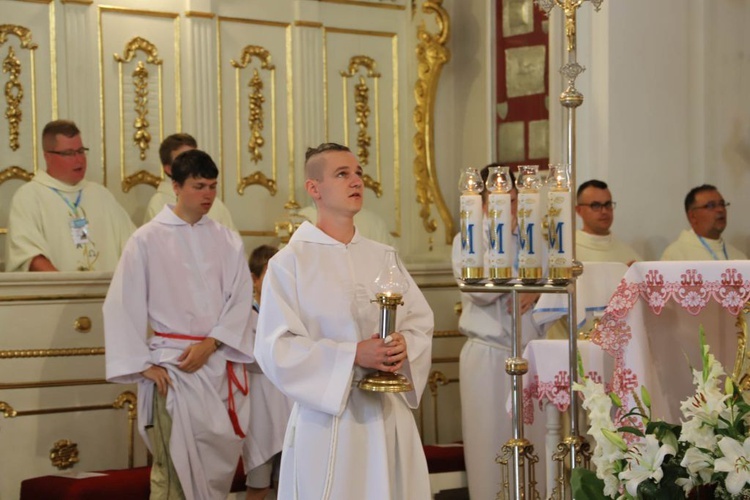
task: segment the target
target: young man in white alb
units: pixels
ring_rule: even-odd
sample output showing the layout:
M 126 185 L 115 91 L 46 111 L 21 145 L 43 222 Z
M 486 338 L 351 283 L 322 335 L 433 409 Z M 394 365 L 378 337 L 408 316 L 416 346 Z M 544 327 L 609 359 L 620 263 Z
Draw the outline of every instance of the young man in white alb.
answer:
M 215 199 L 218 170 L 208 154 L 192 149 L 178 156 L 173 165 L 172 183 L 177 196 L 177 205 L 164 207 L 154 219 L 137 230 L 128 242 L 112 280 L 104 305 L 107 380 L 120 383 L 139 383 L 138 404 L 139 428 L 154 456 L 151 478 L 151 498 L 213 500 L 226 498 L 238 463 L 249 417 L 248 381 L 244 365 L 252 361 L 252 284 L 240 236 L 206 216 Z M 155 333 L 148 337 L 149 325 Z
M 317 224 L 303 223 L 285 247 L 270 260 L 263 286 L 263 301 L 258 324 L 255 351 L 261 368 L 277 387 L 295 401 L 284 443 L 278 499 L 425 500 L 431 498 L 426 460 L 411 409 L 417 407 L 430 369 L 433 314 L 416 284 L 407 276 L 410 286 L 398 311 L 396 331 L 387 345 L 378 335 L 379 307 L 370 301 L 375 297 L 374 282 L 391 247 L 363 238 L 355 227 L 354 216 L 362 206 L 363 188 L 362 169 L 356 157 L 346 147 L 330 143 L 308 150 L 306 157 L 306 190 L 318 206 Z M 396 394 L 368 392 L 357 388 L 357 381 L 375 369 L 401 372 L 411 380 L 415 390 Z

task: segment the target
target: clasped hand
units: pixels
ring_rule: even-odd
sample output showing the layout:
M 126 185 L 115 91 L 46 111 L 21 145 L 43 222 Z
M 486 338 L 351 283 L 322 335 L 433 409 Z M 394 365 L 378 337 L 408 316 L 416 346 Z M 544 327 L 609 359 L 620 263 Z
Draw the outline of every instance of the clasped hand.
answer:
M 212 338 L 207 338 L 202 341 L 192 344 L 185 349 L 178 359 L 179 363 L 178 368 L 188 373 L 193 373 L 202 367 L 208 360 L 211 354 L 216 351 L 215 342 Z M 169 387 L 172 387 L 172 382 L 166 369 L 160 366 L 153 365 L 140 373 L 146 378 L 154 382 L 158 391 L 162 396 L 166 396 Z
M 388 336 L 392 338 L 389 343 L 385 343 L 377 333 L 373 334 L 370 339 L 362 341 L 357 344 L 355 359 L 355 364 L 365 368 L 370 368 L 388 372 L 395 372 L 399 370 L 407 356 L 406 342 L 402 334 L 395 332 Z

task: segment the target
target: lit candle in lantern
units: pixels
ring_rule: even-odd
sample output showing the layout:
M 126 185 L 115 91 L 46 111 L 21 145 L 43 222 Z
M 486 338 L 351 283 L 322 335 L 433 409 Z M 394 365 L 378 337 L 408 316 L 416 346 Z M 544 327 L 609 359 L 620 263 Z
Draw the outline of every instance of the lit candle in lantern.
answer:
M 551 165 L 547 183 L 549 187 L 548 196 L 548 234 L 549 250 L 548 257 L 549 277 L 554 280 L 570 279 L 572 275 L 573 250 L 572 245 L 572 211 L 571 207 L 570 166 L 566 164 Z
M 489 249 L 488 263 L 490 279 L 499 281 L 509 280 L 512 276 L 512 268 L 514 255 L 510 254 L 512 233 L 511 224 L 511 192 L 513 188 L 513 183 L 507 166 L 490 167 L 486 185 L 488 192 Z
M 518 191 L 518 209 L 517 213 L 518 223 L 519 252 L 518 273 L 521 280 L 527 282 L 536 282 L 543 277 L 542 259 L 543 255 L 541 225 L 542 220 L 541 209 L 540 191 L 542 184 L 538 171 L 538 165 L 519 166 Z
M 478 171 L 474 168 L 467 168 L 462 174 L 459 181 L 460 199 L 461 256 L 462 270 L 462 280 L 475 281 L 483 279 L 484 271 L 483 219 L 482 199 L 481 194 L 484 184 Z

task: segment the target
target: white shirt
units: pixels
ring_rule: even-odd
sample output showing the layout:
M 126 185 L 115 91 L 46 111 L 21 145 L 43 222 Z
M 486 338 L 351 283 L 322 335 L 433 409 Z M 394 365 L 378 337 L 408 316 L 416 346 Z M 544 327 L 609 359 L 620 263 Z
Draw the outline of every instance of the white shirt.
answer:
M 637 261 L 642 260 L 641 256 L 630 246 L 616 238 L 611 233 L 608 235 L 596 235 L 585 232 L 581 230 L 576 230 L 576 259 L 582 262 L 619 262 L 627 264 L 633 261 Z

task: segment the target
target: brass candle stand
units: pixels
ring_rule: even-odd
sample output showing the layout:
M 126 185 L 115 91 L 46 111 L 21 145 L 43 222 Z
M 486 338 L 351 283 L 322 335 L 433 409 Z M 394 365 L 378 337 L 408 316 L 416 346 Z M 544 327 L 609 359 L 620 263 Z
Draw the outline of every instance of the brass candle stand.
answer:
M 364 377 L 357 385 L 361 389 L 376 392 L 385 392 L 390 393 L 407 392 L 413 390 L 412 384 L 404 375 L 394 372 L 385 372 L 379 370 Z M 389 335 L 395 331 L 396 313 L 396 308 L 400 305 L 404 304 L 402 295 L 395 293 L 377 293 L 375 299 L 370 302 L 379 304 L 380 309 L 379 334 L 381 339 L 385 339 Z

